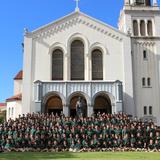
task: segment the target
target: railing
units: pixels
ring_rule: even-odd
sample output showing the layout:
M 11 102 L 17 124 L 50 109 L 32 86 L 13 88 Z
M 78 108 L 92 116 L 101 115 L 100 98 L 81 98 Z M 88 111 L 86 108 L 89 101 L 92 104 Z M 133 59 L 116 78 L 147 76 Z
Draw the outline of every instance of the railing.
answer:
M 61 94 L 66 98 L 75 92 L 80 92 L 84 93 L 90 97 L 92 98 L 96 93 L 101 92 L 106 92 L 113 95 L 116 101 L 122 101 L 122 93 L 123 95 L 122 87 L 122 83 L 119 81 L 110 82 L 104 81 L 36 81 L 35 84 L 35 102 L 40 102 L 45 95 L 50 92 L 57 92 Z

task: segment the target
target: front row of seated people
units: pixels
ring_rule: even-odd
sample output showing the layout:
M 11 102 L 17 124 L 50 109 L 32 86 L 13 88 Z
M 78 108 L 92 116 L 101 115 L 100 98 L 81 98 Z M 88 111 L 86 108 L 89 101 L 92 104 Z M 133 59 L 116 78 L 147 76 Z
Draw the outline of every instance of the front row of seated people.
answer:
M 0 125 L 0 152 L 11 151 L 33 151 L 44 152 L 49 151 L 53 152 L 66 151 L 80 152 L 95 151 L 160 151 L 160 132 L 157 126 L 152 122 L 143 122 L 137 119 L 131 119 L 128 115 L 122 114 L 99 114 L 101 113 L 96 114 L 91 117 L 82 118 L 78 118 L 66 117 L 63 115 L 60 116 L 52 114 L 33 114 L 35 113 L 21 116 L 15 120 L 9 120 Z

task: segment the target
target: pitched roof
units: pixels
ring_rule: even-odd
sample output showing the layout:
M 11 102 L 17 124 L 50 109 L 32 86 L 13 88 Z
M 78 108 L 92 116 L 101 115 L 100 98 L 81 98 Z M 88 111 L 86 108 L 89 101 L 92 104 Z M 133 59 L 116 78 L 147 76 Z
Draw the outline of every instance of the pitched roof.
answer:
M 17 101 L 23 100 L 22 99 L 22 94 L 17 94 L 19 95 L 15 95 L 7 99 L 6 98 L 6 102 Z
M 23 78 L 23 71 L 22 70 L 18 72 L 14 79 L 15 80 L 22 80 Z
M 35 30 L 31 31 L 33 32 L 28 32 L 28 35 L 33 36 L 33 35 L 38 33 L 41 32 L 45 32 L 46 30 L 47 28 L 47 30 L 52 27 L 56 28 L 56 27 L 58 24 L 63 22 L 66 21 L 67 18 L 77 17 L 82 16 L 80 17 L 85 17 L 97 23 L 102 25 L 103 26 L 108 28 L 115 32 L 120 34 L 121 35 L 126 36 L 128 35 L 114 27 L 103 22 L 84 13 L 80 11 L 77 12 L 73 12 L 63 17 L 58 19 L 58 20 L 52 22 L 46 25 L 44 25 Z
M 6 106 L 6 103 L 0 103 L 0 107 L 2 107 Z

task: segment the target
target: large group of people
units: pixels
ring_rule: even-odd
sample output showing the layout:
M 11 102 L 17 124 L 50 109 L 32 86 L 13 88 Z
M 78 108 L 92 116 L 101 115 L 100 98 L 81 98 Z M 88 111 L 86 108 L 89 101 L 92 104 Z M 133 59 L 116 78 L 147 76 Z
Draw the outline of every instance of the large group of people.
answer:
M 152 122 L 143 122 L 137 119 L 131 119 L 128 115 L 122 114 L 99 114 L 101 113 L 96 114 L 91 117 L 82 117 L 78 118 L 66 117 L 63 115 L 58 116 L 53 114 L 36 114 L 34 113 L 21 116 L 15 120 L 10 119 L 6 122 L 0 124 L 0 152 L 11 151 L 18 151 L 16 152 L 25 151 L 53 152 L 68 151 L 78 152 L 97 151 L 160 151 L 160 133 L 157 126 Z

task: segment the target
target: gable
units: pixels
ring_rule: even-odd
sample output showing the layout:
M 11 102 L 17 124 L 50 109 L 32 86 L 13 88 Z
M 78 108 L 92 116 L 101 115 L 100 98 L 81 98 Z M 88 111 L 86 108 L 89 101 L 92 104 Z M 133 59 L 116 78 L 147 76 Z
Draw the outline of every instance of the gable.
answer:
M 27 32 L 26 36 L 29 37 L 36 38 L 40 38 L 45 36 L 45 37 L 50 35 L 53 34 L 60 32 L 67 29 L 68 28 L 72 27 L 74 25 L 80 24 L 84 25 L 89 28 L 94 30 L 95 31 L 99 32 L 104 35 L 109 36 L 120 41 L 125 37 L 127 36 L 126 34 L 122 32 L 117 29 L 110 26 L 102 22 L 87 15 L 81 12 L 74 12 L 60 19 L 35 30 L 31 32 Z

